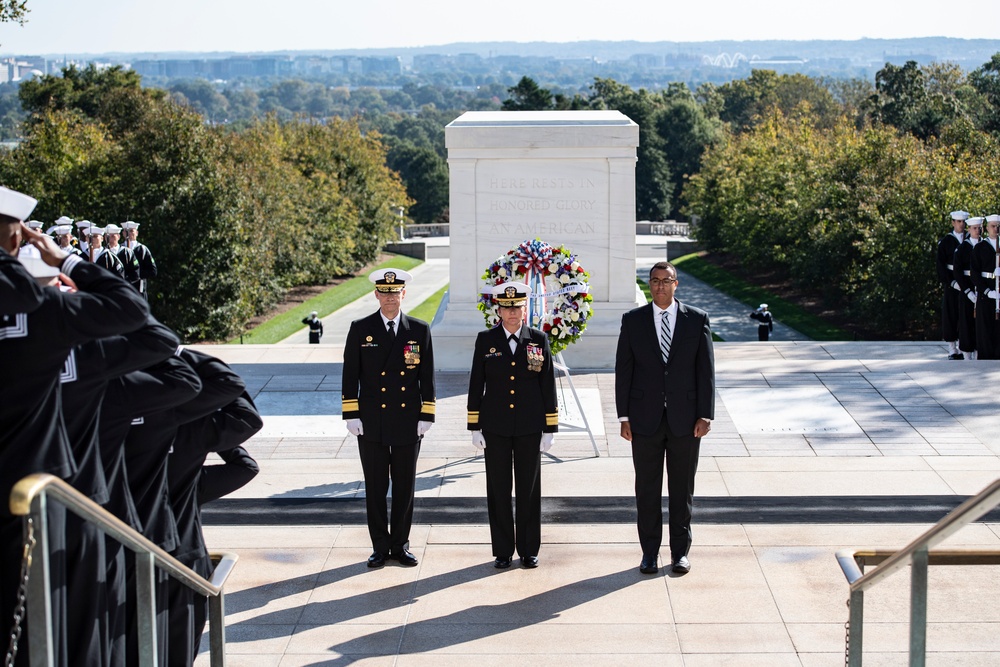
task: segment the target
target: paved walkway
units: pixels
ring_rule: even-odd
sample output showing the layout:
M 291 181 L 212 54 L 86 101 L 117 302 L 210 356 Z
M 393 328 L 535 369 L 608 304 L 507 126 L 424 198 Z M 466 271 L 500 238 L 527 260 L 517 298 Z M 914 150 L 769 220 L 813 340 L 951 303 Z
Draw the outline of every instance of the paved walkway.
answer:
M 418 305 L 449 283 L 449 263 L 447 259 L 429 259 L 410 271 L 413 278 L 406 290 L 403 307 L 405 311 Z M 331 345 L 343 347 L 351 322 L 368 315 L 379 308 L 375 296 L 371 293 L 337 310 L 323 318 L 324 335 L 320 345 Z M 283 340 L 280 344 L 308 344 L 308 329 L 304 326 L 301 330 Z
M 690 575 L 640 575 L 637 538 L 630 514 L 633 476 L 629 445 L 618 434 L 612 372 L 588 372 L 560 379 L 560 430 L 551 453 L 543 457 L 543 544 L 539 569 L 494 570 L 485 518 L 485 470 L 465 431 L 466 373 L 437 373 L 438 419 L 422 445 L 411 547 L 421 563 L 415 568 L 366 569 L 370 545 L 363 518 L 364 483 L 355 442 L 340 419 L 341 342 L 350 319 L 344 310 L 328 326 L 327 343 L 206 347 L 240 370 L 266 419 L 264 429 L 247 444 L 262 466 L 255 481 L 205 512 L 209 547 L 241 554 L 226 595 L 230 667 L 329 665 L 401 666 L 534 665 L 798 666 L 843 665 L 847 589 L 833 554 L 846 547 L 902 547 L 955 505 L 1000 476 L 1000 432 L 994 397 L 986 388 L 1000 385 L 1000 362 L 946 362 L 946 346 L 936 343 L 723 342 L 717 344 L 717 416 L 711 436 L 702 440 Z M 1000 665 L 1000 615 L 996 603 L 997 566 L 932 567 L 928 665 Z M 865 665 L 907 665 L 908 577 L 900 573 L 866 596 Z M 707 308 L 719 328 L 732 311 L 732 342 L 746 314 L 684 276 L 680 297 Z M 1000 523 L 990 518 L 952 536 L 946 545 L 1000 549 Z M 208 666 L 207 644 L 196 664 Z

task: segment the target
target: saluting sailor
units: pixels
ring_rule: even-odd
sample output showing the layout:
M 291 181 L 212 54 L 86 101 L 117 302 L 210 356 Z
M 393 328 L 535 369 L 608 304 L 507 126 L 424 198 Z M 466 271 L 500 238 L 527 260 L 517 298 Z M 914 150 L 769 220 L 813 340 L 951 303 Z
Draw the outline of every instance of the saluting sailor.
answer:
M 317 311 L 312 311 L 309 317 L 303 319 L 301 323 L 306 324 L 309 328 L 309 344 L 319 344 L 323 334 L 323 325 L 322 320 L 319 319 Z
M 374 283 L 379 310 L 367 317 L 351 323 L 345 346 L 342 382 L 342 414 L 349 432 L 357 436 L 364 475 L 368 526 L 373 548 L 367 564 L 372 568 L 382 567 L 388 558 L 406 566 L 415 566 L 418 561 L 409 550 L 409 534 L 412 521 L 416 466 L 422 437 L 431 427 L 435 418 L 434 364 L 430 329 L 426 322 L 406 316 L 401 310 L 406 284 L 412 277 L 406 271 L 390 268 L 373 272 L 368 278 Z M 386 501 L 390 480 L 392 485 L 391 514 L 387 513 Z
M 479 333 L 475 345 L 469 384 L 467 428 L 472 431 L 473 444 L 484 451 L 487 477 L 487 498 L 494 566 L 502 569 L 510 566 L 515 549 L 525 568 L 538 567 L 541 513 L 540 452 L 549 451 L 558 428 L 558 410 L 553 366 L 548 335 L 524 324 L 526 302 L 532 290 L 525 283 L 506 282 L 493 288 L 493 295 L 499 306 L 500 323 L 496 327 Z M 512 507 L 512 467 L 517 512 Z
M 943 291 L 941 308 L 942 324 L 942 339 L 949 344 L 949 359 L 964 359 L 958 347 L 959 329 L 958 330 L 960 300 L 965 298 L 958 283 L 953 276 L 954 268 L 953 261 L 955 252 L 967 237 L 965 230 L 966 223 L 969 213 L 960 210 L 951 212 L 952 231 L 941 238 L 938 243 L 936 260 L 937 272 Z

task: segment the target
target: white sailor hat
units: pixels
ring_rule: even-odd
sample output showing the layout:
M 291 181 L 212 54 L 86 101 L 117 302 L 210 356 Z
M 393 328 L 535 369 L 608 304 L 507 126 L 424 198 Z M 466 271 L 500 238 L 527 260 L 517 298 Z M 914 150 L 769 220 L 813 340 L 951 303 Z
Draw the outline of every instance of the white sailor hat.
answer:
M 388 268 L 375 271 L 369 275 L 369 280 L 375 284 L 376 291 L 385 293 L 400 292 L 405 288 L 405 283 L 412 278 L 411 274 L 401 269 Z
M 30 220 L 25 223 L 30 229 L 39 230 L 42 228 L 43 224 L 41 221 L 35 220 Z
M 53 225 L 70 225 L 73 223 L 73 219 L 67 216 L 63 215 L 54 221 Z
M 27 219 L 31 214 L 37 204 L 37 199 L 8 188 L 0 186 L 0 214 L 22 221 Z
M 315 310 L 311 312 L 311 316 L 313 317 L 317 317 L 318 315 L 318 311 L 315 311 Z
M 95 224 L 90 221 L 85 219 L 74 222 L 78 229 L 85 229 Z
M 137 229 L 140 223 L 135 222 L 130 220 L 122 223 L 121 227 L 124 229 Z
M 970 215 L 967 211 L 960 210 L 950 212 L 950 216 L 952 220 L 957 220 L 964 221 L 970 217 Z
M 989 223 L 1000 223 L 1000 215 L 995 214 L 991 214 L 993 215 L 986 216 L 985 220 Z
M 971 217 L 966 220 L 967 226 L 981 226 L 984 221 L 984 217 Z
M 18 255 L 18 259 L 24 266 L 27 271 L 35 278 L 49 278 L 60 275 L 59 267 L 48 266 L 42 259 L 39 250 L 33 246 L 27 245 L 20 249 Z
M 524 305 L 527 299 L 532 293 L 530 288 L 527 284 L 516 282 L 505 282 L 492 288 L 492 293 L 494 298 L 500 306 L 511 307 L 515 307 Z
M 53 233 L 58 236 L 61 235 L 70 234 L 72 231 L 72 225 L 68 224 L 62 224 L 51 227 L 47 233 Z
M 759 305 L 759 309 L 766 309 L 768 308 L 768 304 L 766 303 L 762 303 Z
M 122 228 L 110 222 L 105 228 L 106 232 L 109 234 L 121 234 Z
M 106 230 L 102 227 L 100 227 L 92 223 L 91 224 L 86 233 L 91 236 L 96 235 L 104 235 Z

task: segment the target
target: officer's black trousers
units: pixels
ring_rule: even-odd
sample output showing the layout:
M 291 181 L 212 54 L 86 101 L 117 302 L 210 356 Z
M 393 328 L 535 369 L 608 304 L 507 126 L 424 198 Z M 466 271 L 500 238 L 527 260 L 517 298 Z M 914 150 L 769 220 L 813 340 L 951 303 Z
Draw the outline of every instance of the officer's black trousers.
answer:
M 359 447 L 364 476 L 368 526 L 374 552 L 386 554 L 409 548 L 409 534 L 412 521 L 415 485 L 416 465 L 420 447 L 419 442 L 409 445 L 392 445 L 366 440 L 363 435 L 359 439 Z M 389 490 L 390 480 L 392 485 L 391 516 L 388 512 L 386 500 Z
M 483 431 L 486 442 L 485 458 L 487 478 L 487 497 L 493 554 L 496 558 L 508 558 L 513 556 L 515 550 L 520 557 L 537 556 L 540 548 L 541 495 L 540 476 L 540 446 L 541 432 L 523 436 L 506 437 Z M 513 488 L 516 499 L 516 512 L 512 506 L 512 469 L 513 473 Z

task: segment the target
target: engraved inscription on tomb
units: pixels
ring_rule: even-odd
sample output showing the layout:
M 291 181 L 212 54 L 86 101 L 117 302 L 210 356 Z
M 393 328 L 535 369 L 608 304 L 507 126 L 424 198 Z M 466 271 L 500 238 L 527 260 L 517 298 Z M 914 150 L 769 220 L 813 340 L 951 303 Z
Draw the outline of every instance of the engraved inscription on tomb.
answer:
M 480 161 L 477 171 L 477 213 L 480 229 L 488 236 L 511 236 L 553 238 L 559 236 L 592 236 L 606 229 L 608 214 L 608 189 L 605 163 L 599 160 L 582 160 L 569 164 L 565 161 L 551 161 L 541 160 L 530 164 L 518 163 L 518 171 L 527 173 L 510 173 L 510 165 L 501 161 Z

